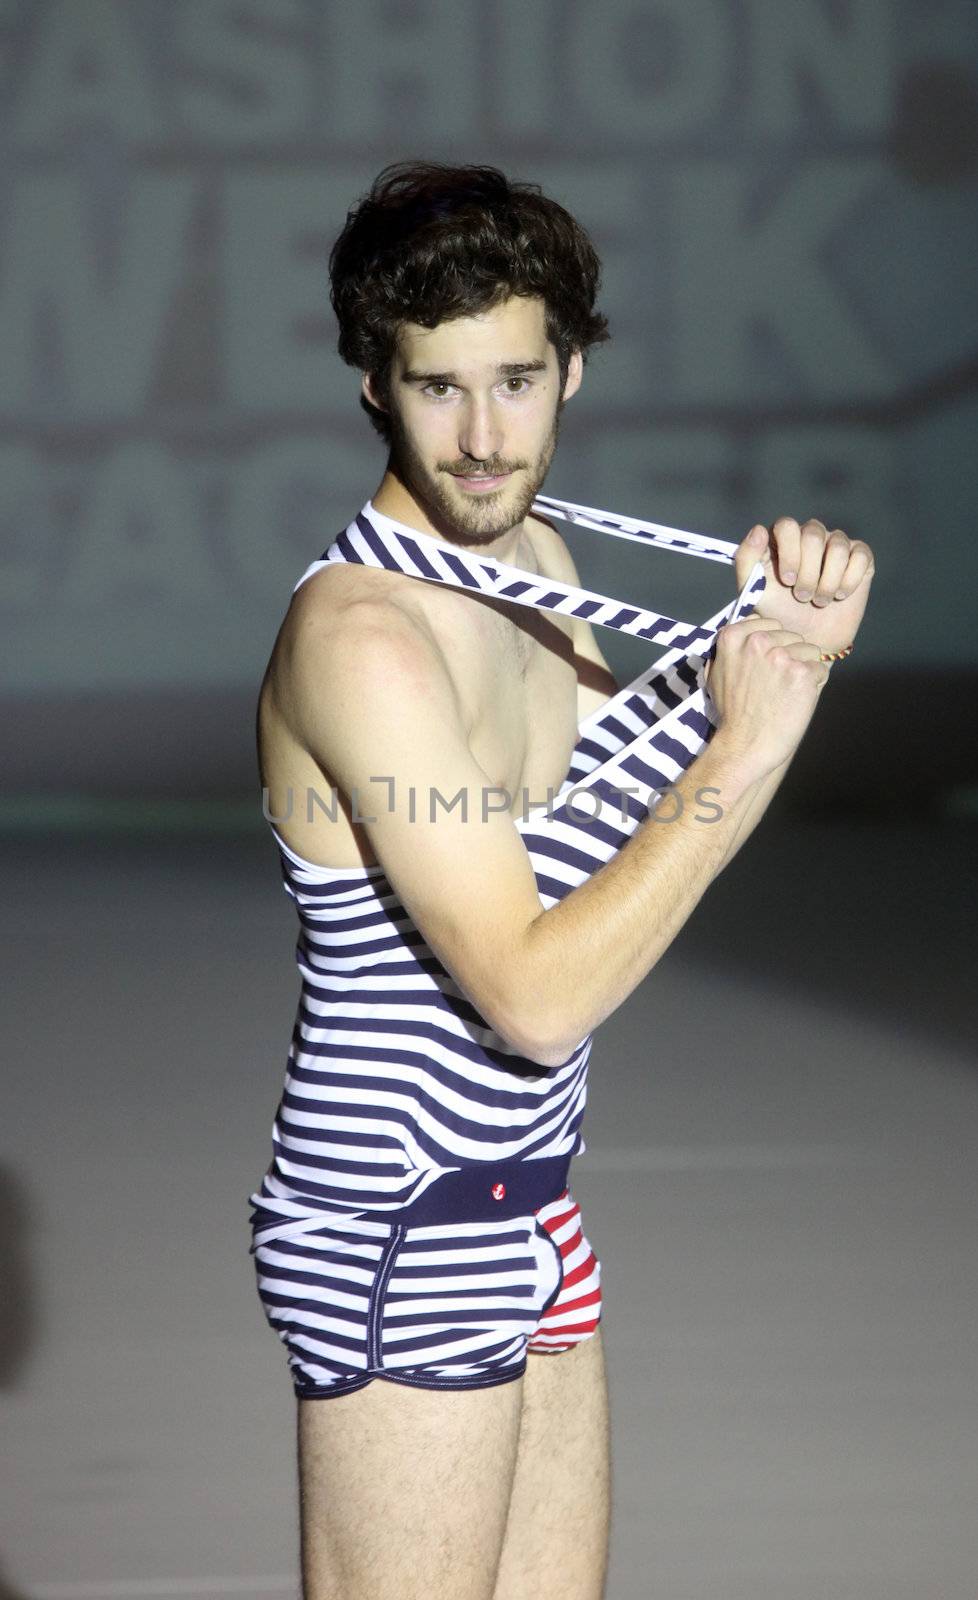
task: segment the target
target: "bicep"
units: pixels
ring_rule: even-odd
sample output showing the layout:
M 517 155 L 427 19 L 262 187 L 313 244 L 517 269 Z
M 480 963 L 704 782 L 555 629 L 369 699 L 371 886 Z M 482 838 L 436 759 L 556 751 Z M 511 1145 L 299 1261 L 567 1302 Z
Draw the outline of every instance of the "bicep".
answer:
M 516 954 L 523 934 L 542 909 L 529 857 L 508 810 L 500 809 L 501 797 L 471 753 L 451 680 L 435 646 L 406 621 L 381 626 L 362 616 L 310 639 L 302 658 L 296 698 L 305 746 L 357 809 L 372 848 L 401 903 L 436 956 L 489 1023 L 518 1046 L 523 1026 Z

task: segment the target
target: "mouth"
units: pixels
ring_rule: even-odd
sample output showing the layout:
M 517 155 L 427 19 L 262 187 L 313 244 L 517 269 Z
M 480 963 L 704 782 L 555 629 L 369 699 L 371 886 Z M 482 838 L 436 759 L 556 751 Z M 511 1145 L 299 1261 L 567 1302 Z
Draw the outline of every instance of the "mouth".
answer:
M 453 477 L 458 484 L 464 488 L 474 492 L 484 492 L 502 485 L 512 473 L 504 473 L 495 475 L 475 474 L 453 474 Z

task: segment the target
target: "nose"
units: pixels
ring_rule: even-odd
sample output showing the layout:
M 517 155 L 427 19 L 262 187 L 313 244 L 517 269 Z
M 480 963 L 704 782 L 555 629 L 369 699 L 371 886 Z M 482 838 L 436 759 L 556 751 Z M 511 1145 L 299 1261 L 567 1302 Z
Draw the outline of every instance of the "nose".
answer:
M 474 462 L 480 463 L 491 459 L 501 451 L 503 442 L 503 430 L 492 397 L 469 395 L 461 417 L 458 443 L 460 451 Z

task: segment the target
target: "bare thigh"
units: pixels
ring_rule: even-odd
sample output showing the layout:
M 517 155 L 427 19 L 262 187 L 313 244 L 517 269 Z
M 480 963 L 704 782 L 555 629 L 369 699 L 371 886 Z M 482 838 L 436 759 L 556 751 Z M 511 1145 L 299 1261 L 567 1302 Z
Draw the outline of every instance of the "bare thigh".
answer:
M 349 1395 L 298 1401 L 298 1429 L 303 1600 L 457 1600 L 492 1600 L 517 1458 L 523 1378 L 476 1390 L 428 1390 L 378 1379 Z
M 522 1422 L 512 1496 L 494 1600 L 600 1600 L 604 1593 L 609 1543 L 611 1487 L 609 1410 L 601 1326 L 594 1334 L 570 1350 L 559 1354 L 529 1354 L 523 1385 Z

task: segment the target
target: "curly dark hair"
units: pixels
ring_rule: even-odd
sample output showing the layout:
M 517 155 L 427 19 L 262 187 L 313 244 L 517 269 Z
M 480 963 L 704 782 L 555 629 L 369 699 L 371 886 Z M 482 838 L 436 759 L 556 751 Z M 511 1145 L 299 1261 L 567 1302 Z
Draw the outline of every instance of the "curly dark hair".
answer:
M 407 320 L 431 329 L 446 320 L 486 311 L 510 295 L 541 296 L 545 304 L 547 338 L 557 350 L 562 390 L 571 353 L 578 349 L 586 362 L 588 348 L 609 338 L 607 319 L 593 309 L 600 278 L 600 261 L 585 231 L 562 205 L 543 195 L 539 184 L 509 181 L 497 167 L 459 166 L 417 160 L 392 163 L 383 169 L 351 212 L 329 255 L 330 299 L 339 323 L 338 351 L 346 363 L 370 374 L 378 394 L 388 403 L 390 371 L 399 326 Z M 390 444 L 389 416 L 360 398 L 376 430 Z

